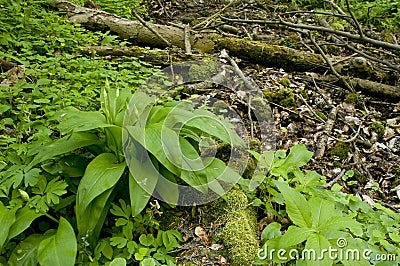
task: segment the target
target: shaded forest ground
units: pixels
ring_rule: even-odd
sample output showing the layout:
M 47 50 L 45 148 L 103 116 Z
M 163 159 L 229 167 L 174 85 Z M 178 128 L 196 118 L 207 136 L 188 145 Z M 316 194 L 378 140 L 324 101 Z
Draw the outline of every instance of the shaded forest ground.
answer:
M 316 155 L 306 167 L 314 170 L 327 177 L 327 188 L 339 183 L 343 188 L 343 192 L 354 194 L 372 206 L 377 202 L 398 213 L 400 206 L 400 105 L 397 98 L 362 92 L 357 87 L 349 88 L 336 77 L 326 78 L 331 69 L 321 60 L 321 65 L 326 71 L 322 73 L 317 73 L 302 71 L 291 72 L 273 65 L 263 64 L 239 56 L 233 57 L 245 75 L 251 78 L 263 92 L 273 111 L 276 136 L 276 149 L 281 149 L 286 151 L 298 143 L 302 143 Z M 161 24 L 176 23 L 190 24 L 193 28 L 202 23 L 197 29 L 203 33 L 216 32 L 224 36 L 246 38 L 289 47 L 318 54 L 317 48 L 303 35 L 296 31 L 274 25 L 252 24 L 226 20 L 240 18 L 274 20 L 277 13 L 295 12 L 295 8 L 285 5 L 258 1 L 246 3 L 240 2 L 234 6 L 227 6 L 229 2 L 219 1 L 200 2 L 188 1 L 168 1 L 159 0 L 147 2 L 147 7 L 138 7 L 140 14 L 145 20 Z M 161 217 L 163 226 L 180 230 L 187 241 L 183 246 L 181 252 L 174 254 L 183 261 L 196 263 L 200 265 L 226 265 L 226 253 L 221 253 L 222 247 L 214 242 L 214 237 L 218 237 L 218 229 L 224 226 L 223 215 L 215 211 L 222 206 L 216 206 L 204 206 L 193 208 L 178 208 L 164 211 L 169 214 Z M 360 59 L 361 65 L 368 64 L 366 70 L 362 67 L 355 73 L 346 73 L 347 62 L 361 57 L 352 52 L 334 44 L 329 34 L 314 33 L 324 52 L 331 59 L 335 66 L 342 64 L 343 73 L 362 77 L 367 80 L 377 81 L 399 88 L 399 72 L 387 67 L 380 68 L 381 64 L 368 62 Z M 357 44 L 360 49 L 370 50 L 381 59 L 399 65 L 397 52 L 390 51 L 386 53 L 367 44 Z M 240 95 L 221 93 L 222 98 L 228 99 L 237 112 L 245 115 L 249 111 L 246 106 L 238 103 Z M 125 17 L 133 18 L 127 7 L 120 7 L 117 12 L 112 4 L 100 6 L 90 1 L 86 5 L 92 8 L 100 8 L 114 13 L 122 12 Z M 372 30 L 367 33 L 383 41 L 386 37 L 390 41 L 400 39 L 398 32 L 387 33 L 381 30 Z M 258 233 L 270 222 L 276 218 L 261 210 L 257 213 Z M 291 22 L 304 21 L 315 18 L 313 13 L 310 18 L 304 13 L 288 13 L 286 19 Z M 87 89 L 81 100 L 83 105 L 92 107 L 91 97 L 95 97 Z M 117 36 L 107 36 L 108 32 L 98 39 L 107 40 L 101 43 L 109 46 Z M 19 133 L 9 127 L 2 130 L 2 134 L 13 135 Z M 338 23 L 335 27 L 357 32 L 354 28 Z M 221 17 L 207 20 L 222 9 Z M 104 56 L 105 60 L 118 58 L 113 56 Z M 173 59 L 162 63 L 166 65 L 174 63 Z M 247 206 L 248 202 L 240 202 L 239 207 Z M 337 62 L 335 56 L 340 56 L 342 61 Z M 251 121 L 247 121 L 250 133 Z M 325 135 L 327 142 L 321 142 Z M 281 220 L 283 225 L 289 222 Z

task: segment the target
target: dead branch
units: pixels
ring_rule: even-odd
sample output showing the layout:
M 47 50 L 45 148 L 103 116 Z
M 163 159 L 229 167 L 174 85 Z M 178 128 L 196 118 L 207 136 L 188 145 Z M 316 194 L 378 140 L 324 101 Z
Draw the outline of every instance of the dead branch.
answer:
M 392 50 L 400 51 L 400 45 L 390 43 L 374 39 L 366 36 L 362 36 L 353 34 L 339 30 L 335 30 L 335 29 L 317 26 L 302 24 L 297 24 L 286 21 L 281 19 L 272 21 L 262 20 L 233 19 L 220 16 L 222 19 L 227 21 L 244 23 L 253 24 L 259 24 L 282 25 L 291 28 L 297 28 L 316 31 L 329 33 L 337 35 L 358 41 L 371 44 L 375 46 Z

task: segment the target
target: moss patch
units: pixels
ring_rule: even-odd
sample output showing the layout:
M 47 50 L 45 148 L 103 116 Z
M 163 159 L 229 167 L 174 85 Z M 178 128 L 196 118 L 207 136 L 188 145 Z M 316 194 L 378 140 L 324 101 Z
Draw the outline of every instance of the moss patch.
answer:
M 347 158 L 349 150 L 350 150 L 350 145 L 347 143 L 341 142 L 337 142 L 335 146 L 331 149 L 330 153 L 332 156 L 336 156 L 343 160 Z
M 267 100 L 281 105 L 285 107 L 294 107 L 296 106 L 296 102 L 294 98 L 294 94 L 292 89 L 288 88 L 284 88 L 280 89 L 276 92 L 265 90 L 263 92 L 267 99 Z
M 257 237 L 257 224 L 256 215 L 253 209 L 249 208 L 247 197 L 243 191 L 237 188 L 234 188 L 227 193 L 224 199 L 220 199 L 216 207 L 217 207 L 227 215 L 227 221 L 224 228 L 222 230 L 220 236 L 227 252 L 226 255 L 231 265 L 250 265 L 256 259 L 259 246 L 259 241 Z
M 208 80 L 212 75 L 213 74 L 217 72 L 219 66 L 217 62 L 215 61 L 207 60 L 209 61 L 204 60 L 203 62 L 202 60 L 202 64 L 194 64 L 190 66 L 189 72 L 189 76 L 192 81 L 201 81 Z
M 355 104 L 355 105 L 359 103 L 360 97 L 357 93 L 350 93 L 346 95 L 345 102 L 347 103 L 351 103 Z
M 369 129 L 374 131 L 379 135 L 377 136 L 382 137 L 384 135 L 385 131 L 385 126 L 383 125 L 384 124 L 378 121 L 374 121 L 376 122 L 372 122 L 369 126 Z

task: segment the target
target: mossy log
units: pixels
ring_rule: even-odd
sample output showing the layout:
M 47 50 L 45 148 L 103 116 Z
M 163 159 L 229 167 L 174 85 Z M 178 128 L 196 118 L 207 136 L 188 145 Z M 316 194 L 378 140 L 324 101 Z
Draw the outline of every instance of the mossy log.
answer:
M 202 53 L 212 53 L 217 50 L 224 49 L 228 50 L 231 54 L 251 61 L 257 63 L 280 67 L 290 70 L 312 71 L 313 70 L 327 70 L 319 63 L 323 62 L 321 55 L 313 54 L 314 53 L 297 51 L 291 48 L 263 43 L 239 38 L 225 37 L 215 34 L 191 34 L 190 39 L 191 47 Z M 103 30 L 109 30 L 117 34 L 124 39 L 128 39 L 138 45 L 143 45 L 160 48 L 168 47 L 167 43 L 138 21 L 129 20 L 100 10 L 87 8 L 79 6 L 64 0 L 52 0 L 53 5 L 62 10 L 67 11 L 70 21 L 74 23 L 79 23 L 90 29 Z M 153 29 L 166 40 L 175 47 L 185 49 L 185 38 L 184 30 L 180 28 L 171 26 L 155 24 L 147 22 L 147 26 Z M 128 54 L 132 52 L 124 49 Z
M 262 64 L 270 66 L 281 67 L 289 71 L 310 71 L 319 72 L 328 70 L 321 55 L 316 54 L 309 52 L 299 51 L 291 48 L 244 39 L 229 37 L 223 37 L 217 34 L 192 34 L 189 36 L 191 47 L 202 53 L 213 53 L 221 49 L 226 49 L 230 54 L 250 61 L 254 63 Z M 167 47 L 168 45 L 165 40 L 174 47 L 185 49 L 185 33 L 183 29 L 171 26 L 155 24 L 147 22 L 145 27 L 141 22 L 129 20 L 100 10 L 87 8 L 79 6 L 65 0 L 51 0 L 53 4 L 58 8 L 67 11 L 70 20 L 75 23 L 79 23 L 90 29 L 103 30 L 109 30 L 117 34 L 122 38 L 131 40 L 135 44 L 161 48 Z M 355 80 L 355 84 L 360 87 L 378 94 L 390 95 L 399 98 L 399 89 L 395 87 L 367 81 L 367 79 L 379 81 L 372 77 L 377 76 L 384 80 L 383 74 L 379 74 L 376 69 L 363 69 L 361 72 L 357 63 L 353 72 L 352 68 L 354 64 L 350 64 L 344 68 L 341 64 L 336 67 L 339 74 L 350 75 L 359 78 L 364 78 Z M 126 52 L 129 56 L 134 50 L 134 55 L 138 55 L 142 51 L 154 61 L 158 57 L 162 57 L 157 61 L 165 62 L 165 53 L 152 53 L 150 55 L 139 48 L 135 48 L 125 49 L 121 48 L 120 53 Z M 152 32 L 149 27 L 156 31 L 163 39 Z M 179 56 L 177 58 L 181 58 L 185 61 L 185 57 Z M 368 64 L 363 64 L 363 66 L 368 66 Z M 341 73 L 343 69 L 345 73 Z
M 388 99 L 396 100 L 400 99 L 400 88 L 396 86 L 387 85 L 381 83 L 359 78 L 346 77 L 345 79 L 348 80 L 349 84 L 356 90 L 361 91 L 366 94 L 367 94 Z M 336 77 L 332 75 L 328 75 L 326 76 L 322 76 L 315 79 L 325 82 L 332 83 L 336 82 L 340 83 Z

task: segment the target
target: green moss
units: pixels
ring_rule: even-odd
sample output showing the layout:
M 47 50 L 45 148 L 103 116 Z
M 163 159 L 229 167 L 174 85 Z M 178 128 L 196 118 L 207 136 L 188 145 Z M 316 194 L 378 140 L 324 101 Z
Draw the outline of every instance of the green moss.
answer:
M 279 82 L 280 84 L 286 87 L 288 87 L 290 84 L 291 83 L 289 79 L 287 78 L 282 78 Z
M 342 31 L 344 31 L 344 27 L 342 23 L 341 25 L 341 23 L 336 21 L 337 22 L 333 22 L 330 26 L 334 29 Z
M 248 201 L 247 197 L 243 191 L 239 189 L 231 189 L 226 195 L 224 202 L 220 202 L 223 204 L 223 208 L 228 215 L 228 218 L 224 228 L 221 233 L 221 238 L 227 251 L 226 257 L 227 256 L 231 265 L 251 265 L 256 258 L 259 247 L 259 241 L 257 237 L 257 226 L 256 215 L 254 211 L 248 207 Z
M 205 213 L 205 223 L 215 222 L 216 219 L 226 221 L 225 226 L 219 231 L 217 233 L 213 239 L 216 242 L 221 241 L 225 248 L 224 253 L 225 251 L 224 257 L 226 257 L 231 265 L 251 265 L 254 260 L 256 260 L 259 246 L 259 240 L 257 236 L 257 226 L 256 213 L 250 206 L 246 194 L 236 186 L 234 188 L 227 192 L 225 196 L 216 201 Z
M 376 122 L 372 122 L 369 126 L 369 129 L 374 131 L 379 135 L 377 136 L 382 137 L 384 134 L 385 130 L 385 126 L 383 125 L 384 124 L 378 121 L 374 121 Z
M 292 92 L 294 91 L 289 88 L 283 88 L 276 91 L 278 92 L 273 92 L 268 90 L 264 90 L 264 95 L 266 96 L 267 100 L 281 105 L 285 107 L 292 107 L 296 106 L 296 102 L 294 98 L 294 93 Z
M 350 145 L 347 143 L 341 142 L 337 142 L 335 146 L 331 149 L 330 153 L 332 156 L 336 156 L 343 160 L 347 158 L 349 150 L 350 150 Z
M 301 90 L 300 92 L 301 96 L 305 99 L 308 99 L 309 97 L 307 90 Z
M 350 93 L 346 95 L 345 102 L 348 103 L 358 104 L 360 99 L 360 98 L 359 94 L 358 94 L 354 92 L 355 93 Z
M 205 60 L 200 64 L 194 64 L 190 66 L 189 72 L 189 76 L 192 81 L 201 81 L 208 80 L 212 75 L 213 74 L 217 72 L 219 66 L 217 62 L 215 61 L 209 60 Z

